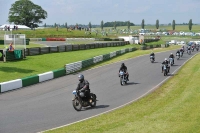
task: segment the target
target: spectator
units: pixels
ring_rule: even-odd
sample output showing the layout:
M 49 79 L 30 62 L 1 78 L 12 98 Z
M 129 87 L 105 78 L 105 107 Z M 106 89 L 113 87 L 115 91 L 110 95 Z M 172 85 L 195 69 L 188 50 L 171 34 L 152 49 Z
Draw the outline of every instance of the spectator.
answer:
M 12 41 L 9 45 L 9 47 L 8 51 L 14 51 L 13 43 Z

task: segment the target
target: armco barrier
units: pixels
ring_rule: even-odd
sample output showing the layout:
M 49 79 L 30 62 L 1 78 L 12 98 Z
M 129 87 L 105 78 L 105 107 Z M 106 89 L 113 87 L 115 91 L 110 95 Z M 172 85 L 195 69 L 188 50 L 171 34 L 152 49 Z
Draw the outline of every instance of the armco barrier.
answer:
M 22 86 L 24 87 L 35 84 L 39 83 L 39 76 L 37 75 L 33 76 L 31 76 L 23 78 L 22 79 Z

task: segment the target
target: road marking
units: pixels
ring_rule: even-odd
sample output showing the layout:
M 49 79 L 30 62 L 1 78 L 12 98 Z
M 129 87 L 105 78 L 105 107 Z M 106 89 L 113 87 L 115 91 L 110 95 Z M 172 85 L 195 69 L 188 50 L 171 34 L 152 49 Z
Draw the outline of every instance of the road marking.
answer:
M 53 130 L 64 127 L 77 123 L 93 118 L 99 116 L 110 112 L 123 107 L 136 101 L 140 99 L 141 98 L 142 98 L 157 88 L 170 78 L 171 78 L 170 76 L 168 77 L 162 81 L 154 87 L 142 95 L 135 99 L 129 102 L 117 107 L 107 111 L 101 113 L 87 118 L 74 122 L 61 126 L 47 130 L 39 132 L 37 133 L 42 133 L 44 132 Z M 180 66 L 176 69 L 174 70 L 172 74 L 176 73 L 176 72 L 182 67 L 190 60 L 199 53 L 195 53 L 194 55 L 187 60 Z M 161 53 L 160 51 L 159 53 Z M 147 53 L 146 55 L 148 55 Z M 142 56 L 144 56 L 143 54 Z

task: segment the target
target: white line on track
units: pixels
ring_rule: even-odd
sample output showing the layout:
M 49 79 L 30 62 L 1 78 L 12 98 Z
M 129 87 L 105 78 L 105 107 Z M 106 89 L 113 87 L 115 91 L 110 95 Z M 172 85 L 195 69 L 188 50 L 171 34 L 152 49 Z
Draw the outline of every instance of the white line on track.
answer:
M 96 115 L 80 120 L 75 122 L 71 123 L 61 126 L 47 130 L 39 132 L 36 133 L 42 133 L 44 132 L 53 130 L 67 126 L 77 123 L 93 118 L 107 113 L 112 111 L 123 107 L 136 101 L 145 96 L 160 86 L 166 81 L 170 78 L 172 77 L 168 77 L 162 81 L 154 87 L 139 97 L 127 103 L 112 109 Z M 195 54 L 187 60 L 180 66 L 175 70 L 174 70 L 172 74 L 176 73 L 181 67 L 182 67 L 190 60 L 195 56 L 199 53 L 197 53 Z M 133 58 L 135 58 L 147 55 L 149 54 L 144 54 L 146 55 L 142 55 L 135 57 Z M 94 69 L 99 68 L 99 67 L 95 67 L 97 68 L 93 68 L 86 71 L 88 71 Z M 99 66 L 102 67 L 108 65 L 109 65 L 111 64 L 105 64 L 107 65 Z M 161 52 L 156 52 L 159 53 L 165 52 L 167 51 L 163 51 Z M 129 60 L 130 59 L 126 59 L 122 61 Z M 167 50 L 170 51 L 172 50 Z M 120 62 L 121 62 L 121 61 L 117 61 Z M 116 61 L 115 63 L 117 63 Z M 113 62 L 112 64 L 114 64 Z

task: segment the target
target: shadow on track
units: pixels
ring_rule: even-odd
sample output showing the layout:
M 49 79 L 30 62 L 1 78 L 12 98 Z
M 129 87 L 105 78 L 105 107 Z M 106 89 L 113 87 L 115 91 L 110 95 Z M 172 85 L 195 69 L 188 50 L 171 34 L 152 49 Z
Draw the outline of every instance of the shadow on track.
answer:
M 141 83 L 131 82 L 127 82 L 126 86 L 127 85 L 134 85 L 139 84 Z
M 106 108 L 110 106 L 108 105 L 98 105 L 94 107 L 89 107 L 83 108 L 84 109 L 80 111 L 84 111 L 94 109 Z

